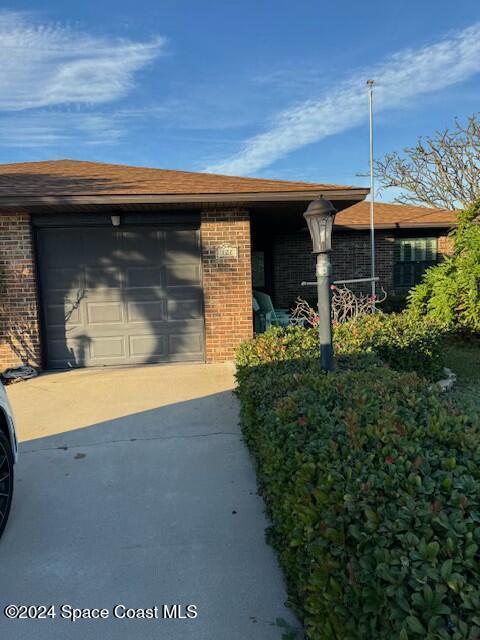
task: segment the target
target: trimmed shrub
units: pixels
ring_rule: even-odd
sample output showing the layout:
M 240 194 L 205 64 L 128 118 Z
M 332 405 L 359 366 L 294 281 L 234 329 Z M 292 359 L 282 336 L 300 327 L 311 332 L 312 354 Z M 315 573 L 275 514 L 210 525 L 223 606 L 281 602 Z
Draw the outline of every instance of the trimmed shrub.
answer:
M 441 339 L 443 334 L 435 321 L 428 318 L 419 318 L 407 313 L 395 314 L 384 314 L 380 312 L 375 314 L 362 316 L 334 327 L 334 346 L 340 368 L 347 362 L 350 367 L 361 368 L 369 364 L 386 365 L 398 371 L 415 371 L 424 376 L 434 380 L 440 376 L 443 367 Z M 298 327 L 277 328 L 273 327 L 253 340 L 242 344 L 237 353 L 237 364 L 252 366 L 265 363 L 296 359 L 318 359 L 319 344 L 317 330 Z
M 436 321 L 429 318 L 419 318 L 410 313 L 406 312 L 395 314 L 384 314 L 379 312 L 371 315 L 361 316 L 351 322 L 335 326 L 334 332 L 335 346 L 339 354 L 372 353 L 391 368 L 400 371 L 414 371 L 430 379 L 439 378 L 443 368 L 442 347 L 443 332 Z
M 265 332 L 258 335 L 252 340 L 243 342 L 237 350 L 236 357 L 236 364 L 241 367 L 245 366 L 249 367 L 269 363 L 302 358 L 306 359 L 318 357 L 319 341 L 317 329 L 292 326 L 283 328 L 272 326 Z
M 472 639 L 480 637 L 480 432 L 480 426 L 463 416 L 450 413 L 434 391 L 415 373 L 399 373 L 383 368 L 367 371 L 324 374 L 316 361 L 295 359 L 245 366 L 246 347 L 242 348 L 238 376 L 243 432 L 257 463 L 259 485 L 271 519 L 270 541 L 277 551 L 287 579 L 290 602 L 303 621 L 310 640 L 345 640 Z

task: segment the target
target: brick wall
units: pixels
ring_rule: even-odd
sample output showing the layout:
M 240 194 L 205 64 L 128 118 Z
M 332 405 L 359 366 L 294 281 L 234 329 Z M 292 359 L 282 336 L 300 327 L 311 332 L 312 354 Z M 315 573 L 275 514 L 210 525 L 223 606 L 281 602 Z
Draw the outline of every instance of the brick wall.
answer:
M 236 347 L 244 340 L 252 337 L 252 314 L 250 224 L 248 211 L 204 211 L 201 217 L 201 226 L 205 323 L 206 355 L 207 362 L 220 362 L 232 359 Z M 236 246 L 238 251 L 238 258 L 216 258 L 216 248 L 223 243 Z
M 453 251 L 453 240 L 450 236 L 444 235 L 438 237 L 437 246 L 437 250 L 440 257 L 451 255 Z
M 237 210 L 209 210 L 201 214 L 202 253 L 205 314 L 206 356 L 207 362 L 220 362 L 232 359 L 234 351 L 240 342 L 252 336 L 251 271 L 250 221 L 248 212 Z M 28 361 L 35 366 L 41 366 L 37 291 L 30 216 L 26 214 L 0 214 L 0 370 Z M 311 241 L 307 233 L 277 235 L 273 242 L 273 263 L 274 301 L 277 307 L 289 306 L 297 296 L 315 297 L 315 288 L 301 289 L 300 281 L 315 279 L 315 259 L 311 252 Z M 332 262 L 334 279 L 343 279 L 369 276 L 370 268 L 369 232 L 336 232 L 333 236 Z M 394 240 L 391 232 L 378 230 L 376 234 L 376 265 L 381 284 L 390 294 L 393 290 L 393 258 Z M 223 242 L 238 248 L 238 258 L 217 258 L 216 250 Z M 444 235 L 438 237 L 438 253 L 444 256 L 452 251 L 451 239 Z
M 360 232 L 338 233 L 333 235 L 332 250 L 332 259 L 334 279 L 366 278 L 371 276 L 371 260 L 370 237 L 369 232 L 359 231 Z M 394 238 L 390 231 L 377 230 L 375 234 L 375 275 L 380 278 L 376 288 L 383 288 L 388 292 L 393 291 Z M 359 291 L 368 292 L 371 288 L 370 283 L 361 283 L 352 288 Z
M 40 345 L 37 294 L 31 223 L 29 214 L 0 214 L 0 370 L 27 362 L 35 366 L 40 366 Z
M 313 287 L 304 288 L 300 286 L 301 281 L 315 281 L 315 257 L 312 253 L 311 239 L 308 233 L 298 233 L 278 236 L 274 239 L 273 260 L 274 301 L 277 307 L 289 307 L 298 295 L 309 298 L 317 296 Z M 368 232 L 358 232 L 334 232 L 332 240 L 332 251 L 331 256 L 334 279 L 344 279 L 370 277 L 370 240 Z M 389 231 L 377 231 L 375 240 L 376 252 L 376 275 L 380 277 L 380 284 L 387 292 L 393 289 L 393 262 L 394 238 Z M 369 283 L 357 286 L 359 290 L 369 291 Z

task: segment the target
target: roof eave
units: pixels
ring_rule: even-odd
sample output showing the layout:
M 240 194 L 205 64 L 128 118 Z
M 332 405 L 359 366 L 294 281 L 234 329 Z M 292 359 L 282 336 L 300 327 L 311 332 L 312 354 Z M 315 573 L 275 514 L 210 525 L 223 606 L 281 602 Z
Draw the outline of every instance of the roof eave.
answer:
M 443 228 L 450 229 L 458 224 L 455 222 L 430 222 L 414 223 L 403 222 L 399 223 L 375 223 L 375 230 L 402 229 Z M 335 228 L 340 229 L 365 230 L 370 230 L 370 224 L 360 224 L 335 222 Z
M 339 189 L 319 188 L 319 189 L 300 191 L 256 192 L 179 194 L 149 194 L 127 195 L 96 195 L 6 196 L 0 196 L 0 207 L 52 207 L 64 205 L 94 205 L 147 204 L 178 204 L 244 202 L 284 202 L 309 201 L 322 195 L 334 200 L 362 201 L 369 194 L 369 189 L 359 188 Z

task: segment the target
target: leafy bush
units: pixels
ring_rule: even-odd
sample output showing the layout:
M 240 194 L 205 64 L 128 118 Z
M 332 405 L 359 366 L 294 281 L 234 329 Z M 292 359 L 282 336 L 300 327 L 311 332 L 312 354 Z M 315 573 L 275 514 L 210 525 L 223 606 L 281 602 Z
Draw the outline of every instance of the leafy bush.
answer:
M 443 368 L 442 347 L 443 333 L 436 321 L 429 318 L 418 318 L 413 314 L 405 312 L 397 314 L 384 314 L 379 312 L 371 315 L 361 316 L 351 322 L 336 326 L 334 332 L 335 347 L 339 354 L 349 354 L 365 352 L 374 354 L 382 361 L 390 367 L 398 371 L 414 371 L 428 378 L 439 378 Z
M 243 432 L 256 460 L 259 482 L 272 521 L 270 540 L 278 552 L 287 579 L 291 604 L 304 622 L 308 639 L 315 640 L 347 640 L 472 639 L 480 637 L 480 582 L 479 578 L 480 512 L 480 426 L 459 415 L 450 414 L 438 397 L 415 373 L 399 373 L 385 369 L 324 374 L 314 360 L 291 359 L 247 366 L 246 361 L 253 356 L 242 348 L 238 376 Z M 297 351 L 298 330 L 288 332 L 280 360 L 290 348 Z
M 480 207 L 479 200 L 472 207 L 460 213 L 458 225 L 451 235 L 454 242 L 454 254 L 439 264 L 427 270 L 420 284 L 410 291 L 408 307 L 419 315 L 425 315 L 434 319 L 446 330 L 480 333 L 480 226 L 478 222 Z
M 303 358 L 318 357 L 319 344 L 318 339 L 318 329 L 307 329 L 297 326 L 291 326 L 283 328 L 273 326 L 265 332 L 258 335 L 252 340 L 243 342 L 238 349 L 236 355 L 236 363 L 240 366 L 253 366 L 273 362 Z
M 438 378 L 442 370 L 441 343 L 442 334 L 434 320 L 417 318 L 410 314 L 384 314 L 379 312 L 372 315 L 360 316 L 356 319 L 334 327 L 334 338 L 335 352 L 341 365 L 348 355 L 350 365 L 355 358 L 357 363 L 383 364 L 400 371 L 415 371 L 429 378 Z M 237 355 L 238 364 L 251 366 L 267 363 L 299 358 L 306 359 L 310 358 L 317 359 L 319 347 L 317 330 L 297 327 L 273 328 L 240 346 Z

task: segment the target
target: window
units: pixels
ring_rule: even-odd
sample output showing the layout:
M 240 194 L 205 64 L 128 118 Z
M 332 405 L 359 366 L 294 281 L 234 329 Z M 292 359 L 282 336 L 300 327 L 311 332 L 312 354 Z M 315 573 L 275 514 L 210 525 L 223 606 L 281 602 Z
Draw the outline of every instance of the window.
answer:
M 408 288 L 413 286 L 419 282 L 425 270 L 437 262 L 437 238 L 433 237 L 422 238 L 398 238 L 395 240 L 394 261 L 394 286 Z
M 252 264 L 252 282 L 254 288 L 265 288 L 265 253 L 262 251 L 253 251 L 251 256 Z

